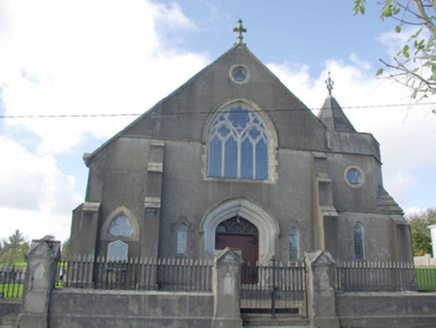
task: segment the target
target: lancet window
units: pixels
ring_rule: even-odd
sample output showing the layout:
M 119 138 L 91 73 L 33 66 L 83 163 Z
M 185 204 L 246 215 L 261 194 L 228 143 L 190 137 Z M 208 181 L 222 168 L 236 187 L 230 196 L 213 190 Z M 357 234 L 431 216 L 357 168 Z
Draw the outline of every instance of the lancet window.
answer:
M 177 238 L 176 255 L 179 256 L 185 256 L 187 251 L 187 225 L 184 223 L 182 223 L 178 225 L 177 230 Z
M 361 224 L 360 223 L 356 223 L 354 227 L 354 243 L 355 255 L 355 259 L 360 260 L 364 259 L 364 243 L 363 228 Z
M 299 236 L 297 228 L 293 227 L 294 228 L 291 228 L 289 236 L 289 250 L 290 254 L 289 259 L 292 260 L 298 260 L 299 258 Z

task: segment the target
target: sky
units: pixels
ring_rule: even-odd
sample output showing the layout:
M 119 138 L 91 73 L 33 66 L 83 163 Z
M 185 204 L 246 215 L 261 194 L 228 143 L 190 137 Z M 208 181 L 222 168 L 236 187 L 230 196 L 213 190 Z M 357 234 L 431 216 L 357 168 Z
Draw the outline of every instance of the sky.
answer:
M 394 33 L 394 22 L 379 20 L 379 8 L 374 1 L 368 5 L 366 16 L 353 16 L 353 0 L 324 1 L 198 0 L 0 0 L 0 217 L 0 240 L 5 239 L 19 229 L 28 240 L 50 235 L 63 242 L 69 237 L 72 210 L 84 201 L 88 171 L 82 159 L 84 153 L 91 153 L 107 140 L 233 46 L 237 36 L 232 32 L 240 17 L 246 30 L 244 41 L 250 50 L 301 100 L 316 114 L 328 95 L 325 83 L 329 70 L 334 83 L 333 94 L 358 132 L 371 132 L 381 145 L 384 187 L 408 214 L 436 206 L 434 187 L 436 180 L 436 115 L 431 112 L 436 106 L 435 96 L 419 103 L 411 100 L 409 89 L 386 78 L 376 78 L 375 73 L 380 66 L 379 58 L 389 60 L 413 30 L 405 28 L 401 34 Z

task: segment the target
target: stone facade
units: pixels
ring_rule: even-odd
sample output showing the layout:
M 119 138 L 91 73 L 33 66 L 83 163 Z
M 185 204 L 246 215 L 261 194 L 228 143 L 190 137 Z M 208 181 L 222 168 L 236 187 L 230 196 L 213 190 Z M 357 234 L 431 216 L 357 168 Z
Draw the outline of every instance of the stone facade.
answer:
M 371 134 L 356 132 L 335 99 L 329 94 L 318 118 L 270 72 L 243 44 L 239 43 L 92 153 L 84 156 L 89 176 L 85 202 L 74 210 L 71 235 L 71 254 L 114 257 L 120 245 L 127 245 L 127 257 L 155 258 L 160 257 L 211 258 L 217 245 L 217 234 L 234 220 L 246 222 L 257 243 L 254 250 L 242 250 L 244 261 L 251 251 L 250 261 L 267 261 L 274 257 L 280 260 L 302 260 L 306 250 L 327 250 L 335 260 L 385 260 L 412 261 L 410 229 L 403 217 L 403 212 L 383 187 L 379 144 Z M 226 235 L 223 246 L 234 246 L 237 240 Z

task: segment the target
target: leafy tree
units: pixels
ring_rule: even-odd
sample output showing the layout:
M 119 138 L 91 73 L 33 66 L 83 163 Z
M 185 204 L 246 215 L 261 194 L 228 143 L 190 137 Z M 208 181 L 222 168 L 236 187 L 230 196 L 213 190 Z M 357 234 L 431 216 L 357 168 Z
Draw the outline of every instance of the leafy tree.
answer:
M 428 227 L 429 225 L 436 224 L 436 209 L 428 209 L 423 213 L 419 214 L 415 214 L 407 216 L 407 220 L 408 220 L 411 226 L 413 250 L 415 256 L 422 256 L 426 254 L 431 254 L 432 250 L 430 230 Z
M 380 16 L 381 20 L 390 19 L 398 22 L 394 30 L 398 33 L 402 33 L 404 26 L 409 26 L 418 27 L 417 31 L 409 39 L 389 62 L 380 59 L 384 67 L 378 70 L 377 75 L 385 73 L 391 78 L 407 86 L 412 89 L 411 97 L 416 98 L 419 94 L 420 97 L 428 97 L 429 95 L 436 94 L 436 28 L 435 24 L 436 16 L 436 1 L 432 0 L 382 0 L 378 2 L 381 7 L 381 12 Z M 355 0 L 354 5 L 354 14 L 365 14 L 366 4 L 366 0 Z
M 20 262 L 25 262 L 27 259 L 27 254 L 29 249 L 29 245 L 28 241 L 24 238 L 23 234 L 17 229 L 14 234 L 9 237 L 7 242 L 4 239 L 0 252 L 0 264 L 12 265 L 16 264 Z

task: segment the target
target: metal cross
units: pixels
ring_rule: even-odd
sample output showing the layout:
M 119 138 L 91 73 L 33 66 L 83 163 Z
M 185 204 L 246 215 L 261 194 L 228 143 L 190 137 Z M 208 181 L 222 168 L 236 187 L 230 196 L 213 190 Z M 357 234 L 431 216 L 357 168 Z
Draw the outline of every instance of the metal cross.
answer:
M 329 92 L 330 97 L 331 96 L 333 88 L 334 83 L 330 76 L 330 70 L 328 73 L 328 79 L 326 80 L 325 81 L 327 88 Z
M 240 18 L 238 21 L 238 27 L 233 29 L 233 31 L 238 33 L 237 38 L 237 43 L 234 44 L 241 44 L 243 39 L 243 37 L 242 33 L 243 33 L 247 32 L 247 28 L 246 30 L 242 25 L 242 21 Z

